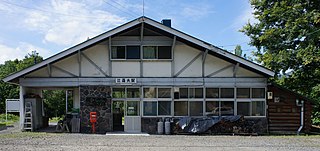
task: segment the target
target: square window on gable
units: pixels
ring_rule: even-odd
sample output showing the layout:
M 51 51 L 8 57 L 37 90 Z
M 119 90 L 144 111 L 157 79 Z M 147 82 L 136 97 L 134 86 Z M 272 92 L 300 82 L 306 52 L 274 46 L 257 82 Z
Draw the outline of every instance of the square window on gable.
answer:
M 111 59 L 125 59 L 125 46 L 112 46 L 111 51 Z
M 157 47 L 155 46 L 143 46 L 143 59 L 155 59 L 157 58 L 156 54 L 158 53 L 156 53 Z
M 158 46 L 158 59 L 172 59 L 172 57 L 171 46 Z
M 127 59 L 140 59 L 140 46 L 127 46 L 127 52 L 126 50 Z

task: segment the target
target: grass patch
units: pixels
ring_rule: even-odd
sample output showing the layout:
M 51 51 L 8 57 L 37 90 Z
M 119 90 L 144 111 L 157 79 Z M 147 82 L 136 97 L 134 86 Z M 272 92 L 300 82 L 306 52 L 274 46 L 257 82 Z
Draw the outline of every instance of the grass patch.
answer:
M 5 124 L 7 126 L 13 126 L 14 124 L 15 123 L 19 121 L 19 116 L 11 114 L 8 114 L 7 117 L 8 117 L 6 122 L 6 114 L 0 114 L 0 124 Z

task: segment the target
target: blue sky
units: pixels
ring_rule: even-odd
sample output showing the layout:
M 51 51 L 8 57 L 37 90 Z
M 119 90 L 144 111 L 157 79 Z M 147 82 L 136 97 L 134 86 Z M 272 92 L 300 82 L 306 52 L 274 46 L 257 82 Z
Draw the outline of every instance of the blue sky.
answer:
M 89 37 L 91 38 L 99 34 L 109 30 L 129 21 L 142 16 L 142 8 L 143 0 L 0 0 L 0 63 L 16 58 L 21 59 L 27 54 L 35 50 L 45 58 L 62 51 L 74 45 L 84 41 Z M 210 43 L 214 45 L 230 51 L 234 50 L 236 44 L 240 44 L 245 53 L 249 54 L 255 48 L 248 46 L 249 38 L 242 33 L 237 31 L 249 21 L 256 22 L 251 14 L 252 10 L 248 0 L 146 0 L 144 2 L 144 14 L 148 17 L 160 22 L 163 18 L 168 18 L 172 20 L 172 27 Z

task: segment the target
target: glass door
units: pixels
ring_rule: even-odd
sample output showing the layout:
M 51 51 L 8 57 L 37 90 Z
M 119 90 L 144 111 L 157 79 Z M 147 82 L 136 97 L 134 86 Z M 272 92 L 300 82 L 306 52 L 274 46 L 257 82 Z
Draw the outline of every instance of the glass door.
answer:
M 128 100 L 127 102 L 126 100 L 126 113 L 124 119 L 124 131 L 129 132 L 141 132 L 141 125 L 140 108 L 140 101 L 132 101 Z

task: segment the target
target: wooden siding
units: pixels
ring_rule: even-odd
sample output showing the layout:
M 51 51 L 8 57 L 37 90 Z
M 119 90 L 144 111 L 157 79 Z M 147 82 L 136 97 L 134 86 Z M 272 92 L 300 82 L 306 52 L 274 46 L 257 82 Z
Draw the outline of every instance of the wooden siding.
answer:
M 300 115 L 301 107 L 296 105 L 296 99 L 303 100 L 304 100 L 305 104 L 304 105 L 304 127 L 301 132 L 309 132 L 311 128 L 311 117 L 312 107 L 310 101 L 305 100 L 301 98 L 294 93 L 287 90 L 281 89 L 277 87 L 273 86 L 268 86 L 268 92 L 273 92 L 273 99 L 268 99 L 267 102 L 268 107 L 267 112 L 268 122 L 269 132 L 272 133 L 296 133 L 300 126 Z M 280 97 L 280 102 L 276 102 L 274 101 L 275 97 Z

